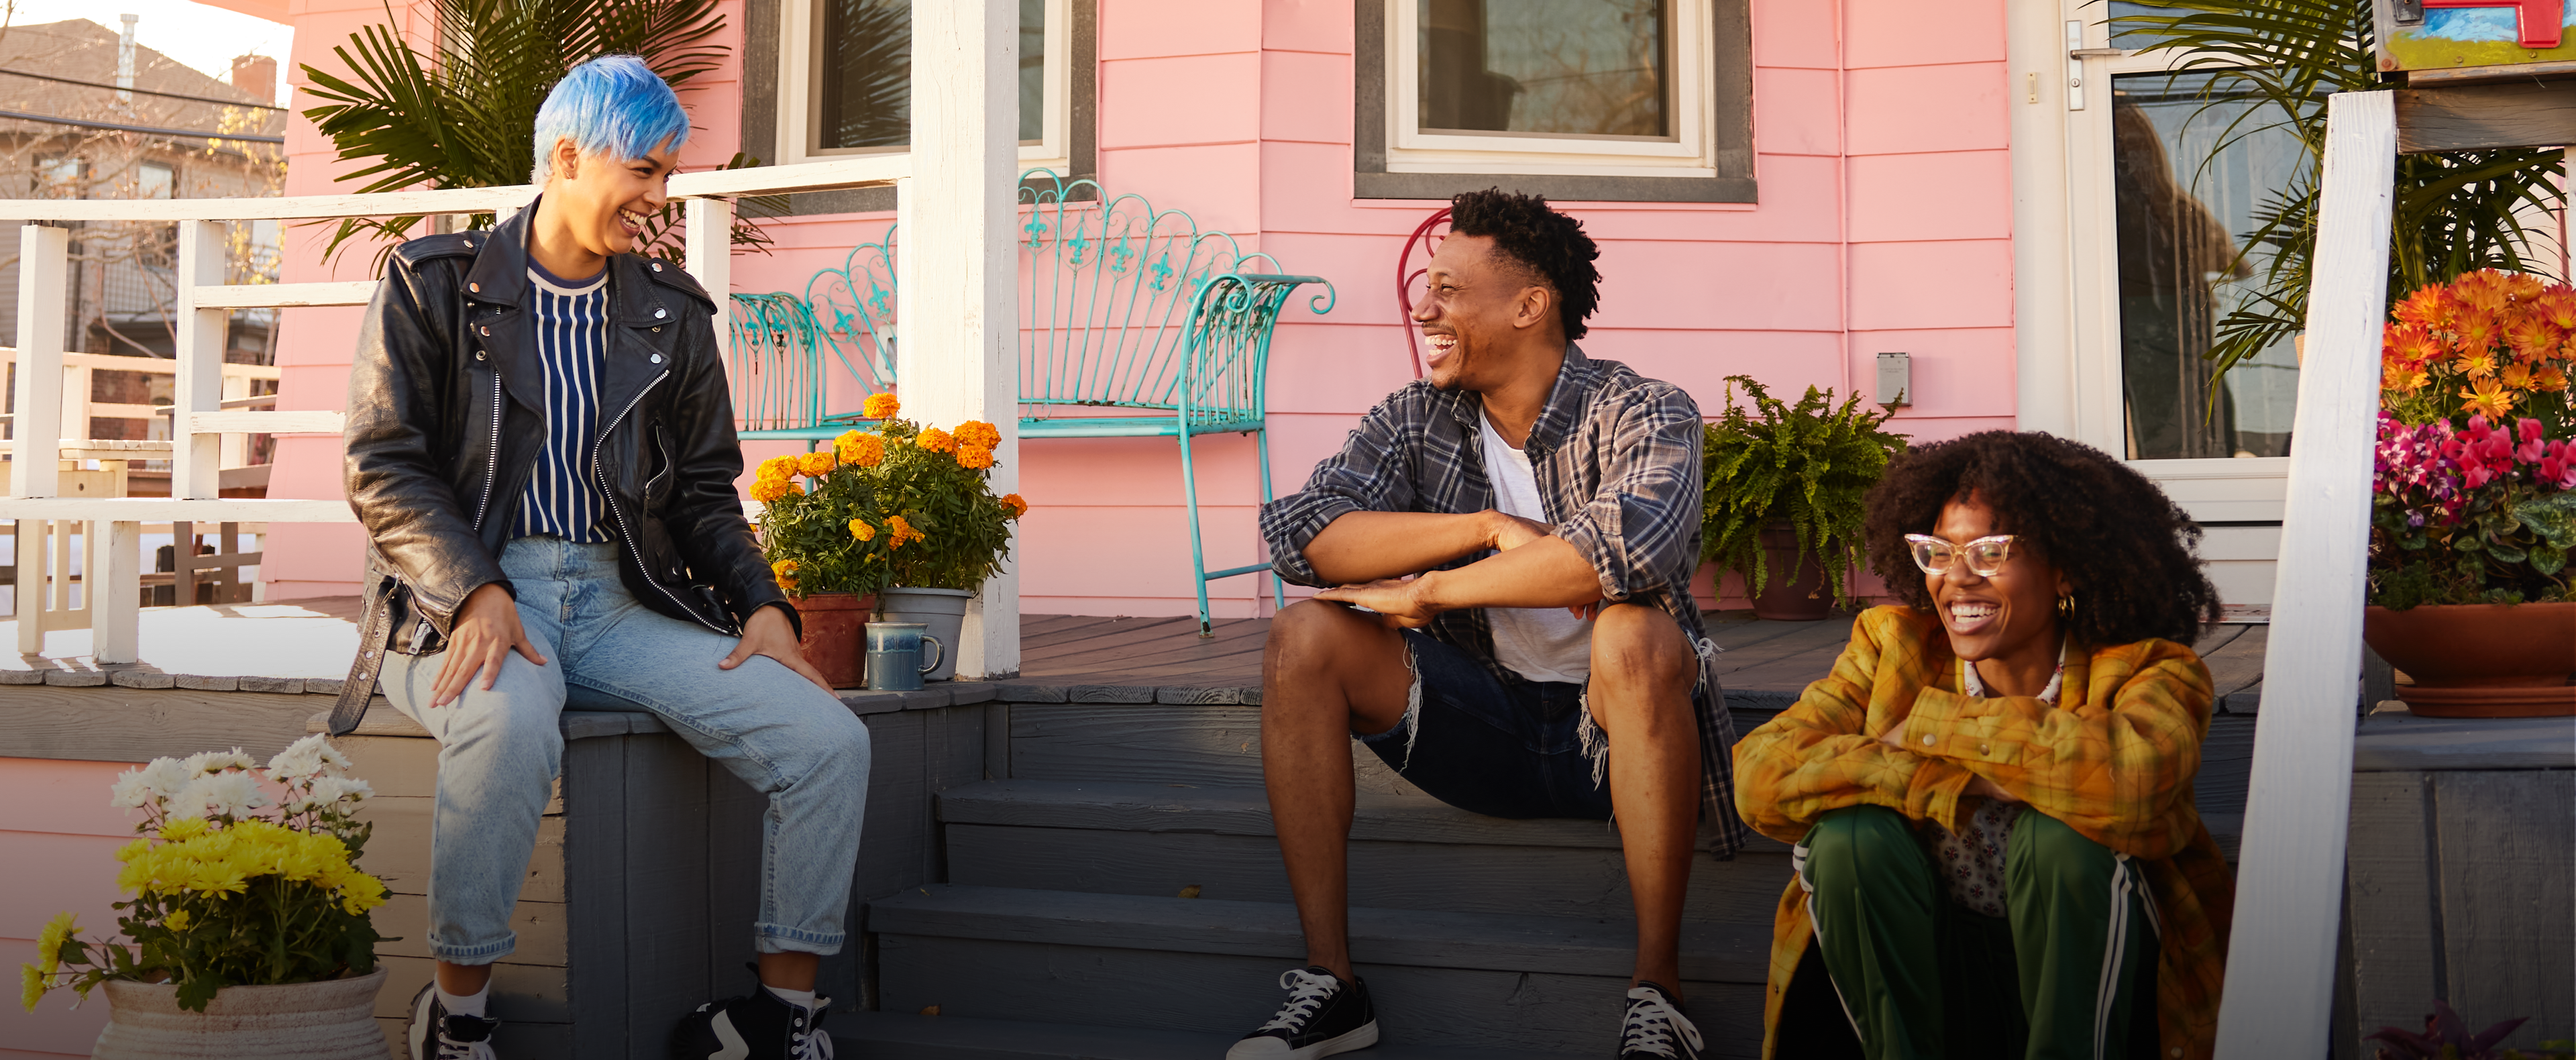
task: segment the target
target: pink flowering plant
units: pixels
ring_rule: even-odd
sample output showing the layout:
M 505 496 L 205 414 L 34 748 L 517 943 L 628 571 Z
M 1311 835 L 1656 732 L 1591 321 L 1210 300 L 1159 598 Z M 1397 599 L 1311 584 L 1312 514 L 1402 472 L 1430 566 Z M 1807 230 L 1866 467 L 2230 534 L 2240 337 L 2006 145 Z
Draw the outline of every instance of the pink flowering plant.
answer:
M 2375 468 L 2369 602 L 2399 610 L 2425 604 L 2519 603 L 2576 599 L 2576 572 L 2569 571 L 2569 553 L 2576 544 L 2576 414 L 2571 416 L 2558 363 L 2576 352 L 2576 330 L 2525 335 L 2558 315 L 2576 316 L 2576 292 L 2525 278 L 2480 273 L 2417 292 L 2398 305 L 2388 336 Z M 2538 366 L 2515 372 L 2499 394 L 2488 394 L 2502 361 Z M 2427 376 L 2455 376 L 2437 380 L 2457 390 L 2433 400 Z M 2498 317 L 2511 319 L 2515 327 L 2495 328 Z

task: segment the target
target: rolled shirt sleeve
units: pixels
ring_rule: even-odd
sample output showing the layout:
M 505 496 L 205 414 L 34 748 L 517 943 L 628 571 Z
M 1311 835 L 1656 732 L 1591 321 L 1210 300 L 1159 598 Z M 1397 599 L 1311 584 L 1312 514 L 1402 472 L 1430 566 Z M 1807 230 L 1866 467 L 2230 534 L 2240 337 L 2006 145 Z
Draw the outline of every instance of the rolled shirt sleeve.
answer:
M 1638 389 L 1631 401 L 1618 409 L 1605 446 L 1600 449 L 1599 489 L 1554 530 L 1588 559 L 1597 572 L 1605 600 L 1622 601 L 1646 592 L 1687 591 L 1687 580 L 1697 565 L 1703 515 L 1702 457 L 1705 433 L 1695 402 L 1678 387 L 1656 381 Z
M 1405 444 L 1403 423 L 1420 423 L 1422 414 L 1406 405 L 1421 403 L 1430 391 L 1427 384 L 1418 382 L 1399 391 L 1366 413 L 1338 452 L 1319 463 L 1302 491 L 1263 505 L 1259 524 L 1276 573 L 1286 581 L 1316 588 L 1324 585 L 1302 552 L 1332 521 L 1354 511 L 1413 511 L 1413 475 L 1399 465 L 1414 447 Z

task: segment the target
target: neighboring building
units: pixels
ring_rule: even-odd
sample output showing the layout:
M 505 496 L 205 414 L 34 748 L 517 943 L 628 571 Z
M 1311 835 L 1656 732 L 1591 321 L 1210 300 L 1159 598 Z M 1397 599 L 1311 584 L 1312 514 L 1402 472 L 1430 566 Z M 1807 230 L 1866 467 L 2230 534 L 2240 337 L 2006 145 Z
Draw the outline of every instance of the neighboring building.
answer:
M 285 155 L 279 144 L 133 131 L 139 129 L 277 136 L 286 128 L 285 112 L 275 108 L 276 59 L 249 55 L 238 60 L 228 84 L 135 43 L 133 22 L 114 29 L 83 18 L 54 23 L 10 27 L 0 35 L 0 110 L 62 121 L 0 118 L 0 198 L 189 198 L 273 196 L 283 184 Z M 67 278 L 67 349 L 90 354 L 171 357 L 175 225 L 100 222 L 74 226 L 72 274 Z M 277 275 L 277 222 L 237 224 L 230 253 L 238 280 Z M 167 404 L 170 375 L 100 371 L 93 373 L 93 401 L 129 405 Z M 275 311 L 251 310 L 233 314 L 227 358 L 236 362 L 271 363 Z M 88 437 L 167 438 L 167 421 L 102 415 L 92 421 Z M 0 284 L 16 284 L 17 221 L 0 220 Z M 0 307 L 0 336 L 15 336 L 17 306 L 12 298 Z
M 2231 603 L 2269 602 L 2297 369 L 2291 350 L 2277 349 L 2215 389 L 2200 358 L 2214 320 L 2247 292 L 2226 265 L 2261 198 L 2308 164 L 2294 141 L 2257 135 L 2217 147 L 2226 109 L 2197 115 L 2194 80 L 2168 81 L 2166 59 L 2111 51 L 2104 5 L 2083 0 L 1975 0 L 1959 4 L 1792 0 L 1023 0 L 1022 159 L 1138 193 L 1339 286 L 1340 306 L 1320 320 L 1292 310 L 1279 328 L 1270 386 L 1275 480 L 1291 490 L 1372 403 L 1413 377 L 1392 288 L 1405 237 L 1453 192 L 1493 185 L 1547 193 L 1603 242 L 1604 298 L 1586 351 L 1685 385 L 1713 415 L 1727 374 L 1750 373 L 1779 391 L 1814 384 L 1877 397 L 1879 353 L 1909 353 L 1912 384 L 1894 426 L 1926 441 L 1989 428 L 2046 429 L 2132 457 L 2211 528 L 2204 548 Z M 708 168 L 741 151 L 778 163 L 903 148 L 907 4 L 897 0 L 727 0 L 719 5 L 732 60 L 682 93 L 698 128 L 683 162 Z M 1025 611 L 1180 615 L 1192 608 L 1177 455 L 1168 440 L 1061 440 L 1023 443 L 1021 481 L 1031 503 L 1017 557 Z M 892 223 L 890 191 L 807 194 L 768 226 L 776 252 L 736 257 L 736 290 L 803 290 L 805 278 Z M 287 409 L 340 405 L 356 309 L 297 310 L 279 348 Z M 272 598 L 355 592 L 360 540 L 354 526 L 280 526 L 267 570 Z M 1256 550 L 1253 446 L 1226 436 L 1200 462 L 1212 566 L 1246 561 Z M 296 63 L 333 68 L 331 49 L 386 12 L 372 0 L 313 0 L 295 6 Z M 284 438 L 273 496 L 340 497 L 336 438 Z M 289 130 L 291 194 L 341 192 L 329 145 L 300 117 Z M 364 254 L 328 270 L 298 241 L 284 279 L 362 278 Z M 1220 614 L 1254 613 L 1252 579 L 1218 582 Z M 405 33 L 424 37 L 426 9 L 397 8 Z

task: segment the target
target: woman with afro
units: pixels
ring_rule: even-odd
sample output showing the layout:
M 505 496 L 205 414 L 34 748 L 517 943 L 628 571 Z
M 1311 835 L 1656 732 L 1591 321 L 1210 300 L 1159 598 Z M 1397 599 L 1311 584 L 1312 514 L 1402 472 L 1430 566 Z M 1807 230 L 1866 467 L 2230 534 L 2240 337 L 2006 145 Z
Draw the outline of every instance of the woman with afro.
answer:
M 1901 603 L 1865 611 L 1831 673 L 1734 749 L 1737 807 L 1752 828 L 1797 847 L 1776 920 L 1766 1007 L 1765 1058 L 2202 1058 L 2211 1054 L 2233 883 L 2194 806 L 2193 785 L 2212 705 L 2212 679 L 2190 645 L 2220 606 L 2192 551 L 2200 530 L 2149 481 L 2098 450 L 2042 434 L 1990 431 L 1923 447 L 1898 461 L 1868 499 L 1868 556 Z

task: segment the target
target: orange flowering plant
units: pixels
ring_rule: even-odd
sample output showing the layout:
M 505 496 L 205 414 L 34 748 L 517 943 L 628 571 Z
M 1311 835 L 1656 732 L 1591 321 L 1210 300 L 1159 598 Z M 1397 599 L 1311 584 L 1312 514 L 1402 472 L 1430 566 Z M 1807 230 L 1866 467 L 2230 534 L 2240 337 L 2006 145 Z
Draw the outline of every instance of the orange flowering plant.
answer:
M 1028 507 L 1016 494 L 995 497 L 987 481 L 1001 435 L 993 424 L 970 420 L 950 430 L 923 427 L 899 417 L 900 403 L 892 393 L 869 396 L 863 414 L 880 422 L 873 432 L 844 432 L 828 450 L 772 458 L 760 465 L 750 496 L 766 506 L 760 529 L 765 553 L 790 594 L 828 592 L 870 593 L 888 587 L 976 590 L 1008 553 L 1012 524 Z
M 2524 417 L 2540 419 L 2553 436 L 2564 436 L 2570 426 L 2569 373 L 2576 370 L 2576 290 L 2525 274 L 2480 270 L 2416 290 L 2396 304 L 2384 335 L 2382 407 L 2409 426 L 2482 415 L 2494 424 L 2510 424 Z

